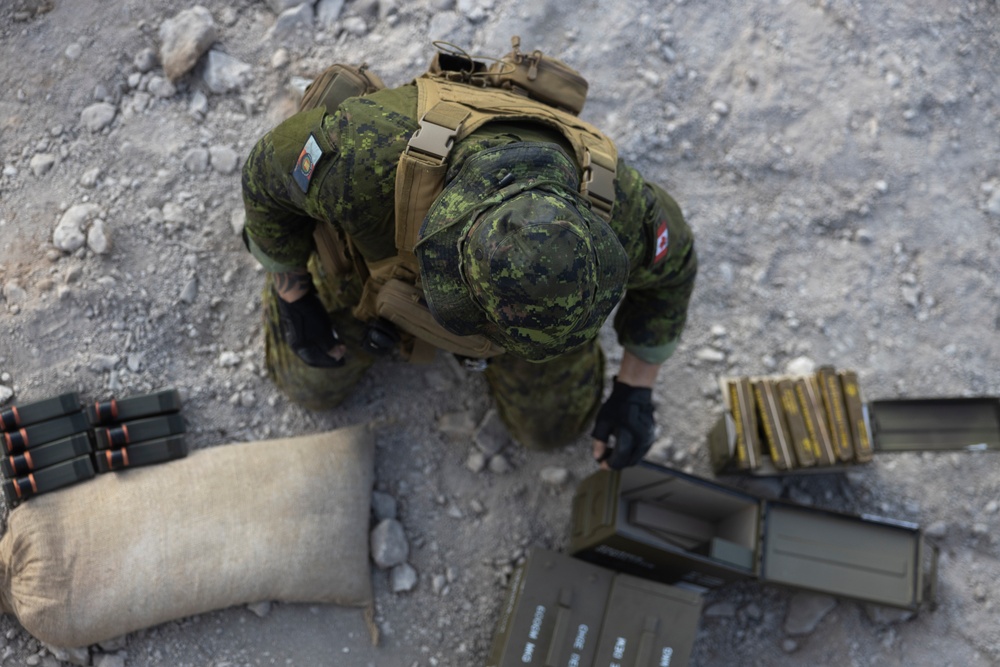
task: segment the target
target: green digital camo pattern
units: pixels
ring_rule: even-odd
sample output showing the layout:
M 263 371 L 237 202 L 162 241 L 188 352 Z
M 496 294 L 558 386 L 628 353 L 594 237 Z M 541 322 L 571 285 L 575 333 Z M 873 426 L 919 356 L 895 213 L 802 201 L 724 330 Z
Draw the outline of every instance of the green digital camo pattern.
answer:
M 597 340 L 592 340 L 576 350 L 545 363 L 529 363 L 508 354 L 492 359 L 485 376 L 499 415 L 513 438 L 525 446 L 538 449 L 549 449 L 568 444 L 584 433 L 598 408 L 604 384 L 604 357 Z M 351 316 L 350 309 L 360 299 L 361 283 L 357 275 L 339 277 L 325 275 L 321 265 L 314 257 L 308 265 L 320 297 L 348 350 L 343 367 L 317 368 L 306 365 L 288 346 L 281 332 L 277 303 L 270 275 L 266 277 L 262 296 L 265 339 L 265 359 L 268 375 L 278 388 L 297 404 L 311 410 L 331 409 L 343 402 L 375 360 L 360 348 L 365 326 Z
M 393 223 L 395 166 L 406 141 L 415 129 L 416 86 L 405 86 L 346 101 L 338 112 L 321 120 L 312 112 L 296 115 L 262 138 L 250 153 L 244 168 L 244 195 L 247 213 L 246 231 L 257 250 L 255 254 L 269 271 L 304 266 L 311 251 L 314 219 L 339 225 L 349 233 L 363 254 L 373 261 L 394 254 Z M 666 359 L 683 329 L 697 269 L 692 234 L 674 200 L 658 186 L 646 183 L 636 171 L 619 160 L 616 182 L 616 201 L 610 224 L 629 257 L 630 269 L 626 293 L 614 321 L 621 345 L 653 364 Z M 481 150 L 541 136 L 538 126 L 488 125 L 455 146 L 447 178 L 453 178 L 467 156 Z M 324 151 L 307 194 L 303 194 L 291 177 L 292 168 L 311 131 Z M 661 221 L 666 223 L 671 244 L 664 260 L 654 264 L 656 237 Z M 551 135 L 557 143 L 562 137 Z
M 461 172 L 447 186 L 428 211 L 416 248 L 426 299 L 437 320 L 459 335 L 482 334 L 521 358 L 536 362 L 551 358 L 593 339 L 622 295 L 628 270 L 628 259 L 613 232 L 579 194 L 575 167 L 569 156 L 553 144 L 517 142 L 476 152 L 465 159 Z

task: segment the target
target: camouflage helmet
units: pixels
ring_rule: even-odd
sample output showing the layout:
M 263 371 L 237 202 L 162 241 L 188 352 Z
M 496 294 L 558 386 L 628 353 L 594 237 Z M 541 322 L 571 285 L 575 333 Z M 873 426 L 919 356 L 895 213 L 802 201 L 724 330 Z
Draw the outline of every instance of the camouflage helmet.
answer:
M 484 150 L 466 159 L 459 172 L 430 207 L 415 248 L 426 300 L 433 315 L 447 329 L 459 335 L 480 334 L 527 361 L 540 362 L 568 351 L 594 338 L 624 292 L 629 258 L 609 225 L 591 210 L 589 204 L 577 191 L 579 180 L 574 162 L 555 144 L 521 142 Z

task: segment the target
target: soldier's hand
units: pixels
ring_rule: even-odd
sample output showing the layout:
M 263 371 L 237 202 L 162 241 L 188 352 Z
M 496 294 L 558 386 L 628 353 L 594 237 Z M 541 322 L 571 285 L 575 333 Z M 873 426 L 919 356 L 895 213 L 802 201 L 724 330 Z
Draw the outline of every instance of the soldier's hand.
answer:
M 286 341 L 299 358 L 309 366 L 320 367 L 336 367 L 343 366 L 346 349 L 333 327 L 328 314 L 313 287 L 304 295 L 292 302 L 287 302 L 279 296 L 277 300 L 282 330 Z
M 635 387 L 619 382 L 616 377 L 611 394 L 599 410 L 592 433 L 594 440 L 594 457 L 604 468 L 619 469 L 634 465 L 639 462 L 650 449 L 654 436 L 654 407 L 652 401 L 652 388 Z M 610 446 L 610 439 L 614 438 L 614 445 Z

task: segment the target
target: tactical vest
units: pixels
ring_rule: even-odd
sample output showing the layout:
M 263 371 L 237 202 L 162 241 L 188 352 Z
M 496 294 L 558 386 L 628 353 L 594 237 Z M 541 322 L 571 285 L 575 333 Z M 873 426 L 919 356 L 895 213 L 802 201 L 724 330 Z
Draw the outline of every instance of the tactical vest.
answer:
M 364 278 L 363 296 L 353 310 L 354 317 L 366 322 L 385 320 L 392 323 L 402 335 L 401 351 L 412 361 L 429 361 L 437 348 L 468 358 L 483 359 L 501 354 L 504 349 L 482 336 L 459 336 L 448 331 L 436 321 L 425 303 L 414 249 L 424 217 L 444 188 L 448 157 L 453 145 L 491 121 L 523 121 L 542 124 L 560 132 L 574 150 L 576 162 L 581 167 L 580 194 L 589 200 L 595 213 L 608 221 L 613 207 L 617 149 L 607 136 L 573 114 L 582 108 L 587 83 L 569 67 L 536 51 L 529 56 L 519 52 L 517 38 L 512 39 L 514 49 L 489 70 L 470 58 L 457 58 L 470 70 L 444 68 L 441 63 L 456 56 L 438 54 L 428 71 L 414 81 L 418 91 L 417 114 L 419 129 L 412 135 L 398 163 L 395 185 L 395 256 L 369 263 L 351 246 L 351 240 L 330 224 L 317 224 L 315 234 L 317 252 L 325 270 L 332 276 L 354 270 Z M 330 114 L 346 97 L 369 94 L 384 87 L 380 79 L 364 69 L 337 64 L 328 69 L 306 91 L 300 111 L 325 105 Z

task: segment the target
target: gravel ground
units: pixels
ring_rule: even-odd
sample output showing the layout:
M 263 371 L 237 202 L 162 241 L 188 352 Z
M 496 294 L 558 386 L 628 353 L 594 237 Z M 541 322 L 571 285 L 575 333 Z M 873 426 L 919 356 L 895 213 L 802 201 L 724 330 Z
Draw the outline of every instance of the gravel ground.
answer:
M 1000 395 L 1000 57 L 1000 8 L 994 0 L 878 3 L 867 0 L 570 3 L 558 0 L 326 0 L 290 8 L 294 1 L 203 1 L 215 29 L 212 52 L 172 83 L 159 56 L 166 23 L 192 4 L 155 0 L 9 0 L 0 7 L 0 287 L 0 403 L 26 402 L 73 388 L 92 398 L 140 393 L 171 385 L 184 389 L 191 446 L 199 448 L 376 422 L 379 511 L 394 514 L 404 529 L 412 572 L 389 573 L 373 565 L 380 646 L 373 648 L 357 611 L 322 606 L 267 604 L 203 614 L 68 654 L 39 644 L 10 616 L 0 618 L 0 665 L 203 666 L 263 665 L 456 666 L 483 664 L 511 570 L 531 546 L 565 549 L 573 486 L 593 470 L 587 437 L 555 453 L 537 454 L 474 432 L 491 415 L 483 381 L 442 357 L 426 367 L 381 360 L 340 410 L 313 414 L 288 404 L 264 377 L 258 296 L 263 275 L 242 246 L 239 168 L 252 143 L 293 108 L 302 85 L 331 62 L 366 62 L 392 86 L 420 74 L 439 38 L 491 56 L 507 52 L 511 34 L 572 64 L 592 83 L 584 117 L 612 135 L 625 158 L 677 196 L 696 235 L 701 268 L 683 344 L 664 368 L 655 392 L 660 436 L 649 458 L 710 478 L 704 438 L 721 411 L 718 376 L 780 373 L 793 364 L 828 364 L 858 370 L 865 398 Z M 756 583 L 733 584 L 708 594 L 691 664 L 703 667 L 739 665 L 997 665 L 1000 661 L 999 465 L 994 453 L 881 454 L 853 473 L 753 483 L 751 489 L 833 509 L 882 515 L 922 524 L 941 547 L 938 608 L 914 616 Z M 604 331 L 612 364 L 621 351 Z

